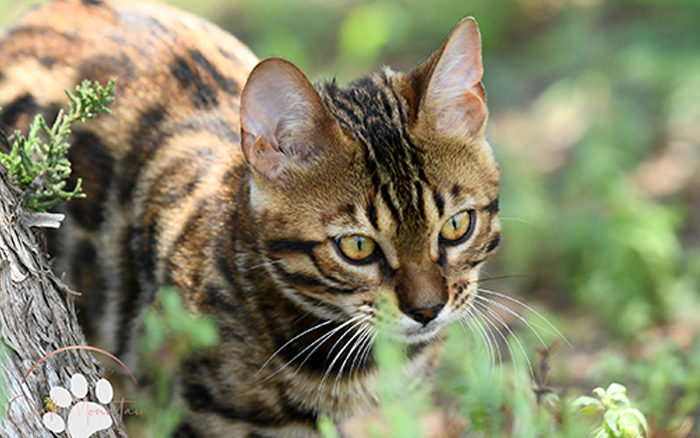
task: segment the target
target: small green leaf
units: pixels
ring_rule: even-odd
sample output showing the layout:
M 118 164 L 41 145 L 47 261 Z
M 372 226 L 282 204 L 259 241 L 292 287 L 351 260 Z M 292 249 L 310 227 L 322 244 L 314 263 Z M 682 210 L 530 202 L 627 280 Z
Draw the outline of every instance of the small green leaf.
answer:
M 611 383 L 608 388 L 607 393 L 610 395 L 616 394 L 620 394 L 624 395 L 626 392 L 626 387 L 620 384 L 616 383 Z
M 598 387 L 593 390 L 593 393 L 599 397 L 601 399 L 602 399 L 606 396 L 606 392 L 602 387 Z
M 597 434 L 596 433 L 595 438 L 612 438 L 609 434 L 605 428 L 601 428 Z
M 587 407 L 594 407 L 601 410 L 604 408 L 601 402 L 597 399 L 592 397 L 586 396 L 581 396 L 577 398 L 572 402 L 572 407 L 575 409 L 581 409 Z
M 621 419 L 622 424 L 634 425 L 636 430 L 638 430 L 640 426 L 645 433 L 648 432 L 648 425 L 645 417 L 639 410 L 630 408 L 624 410 L 620 413 Z
M 607 427 L 612 433 L 614 437 L 620 437 L 621 433 L 618 423 L 619 417 L 619 413 L 613 410 L 607 410 L 604 415 L 604 420 Z
M 629 404 L 629 401 L 626 395 L 626 388 L 621 385 L 616 383 L 612 383 L 608 388 L 606 392 L 607 392 L 607 397 L 612 401 L 619 405 L 625 406 Z
M 26 138 L 20 131 L 15 131 L 15 139 L 8 154 L 0 153 L 0 162 L 7 167 L 9 176 L 13 183 L 24 192 L 25 208 L 42 211 L 60 202 L 84 196 L 80 180 L 73 190 L 65 191 L 66 180 L 71 174 L 70 162 L 65 158 L 70 146 L 65 140 L 71 132 L 71 124 L 76 121 L 94 117 L 97 112 L 110 112 L 106 105 L 114 102 L 112 95 L 114 80 L 111 80 L 106 88 L 99 84 L 86 81 L 76 88 L 76 95 L 67 91 L 69 111 L 67 115 L 61 110 L 58 114 L 53 125 L 49 126 L 42 115 L 37 114 L 31 124 Z

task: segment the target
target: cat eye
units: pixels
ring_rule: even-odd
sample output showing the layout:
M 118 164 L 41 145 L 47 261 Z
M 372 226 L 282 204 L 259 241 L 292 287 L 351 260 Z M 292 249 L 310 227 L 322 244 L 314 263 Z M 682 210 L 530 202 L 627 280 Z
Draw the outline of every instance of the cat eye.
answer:
M 337 237 L 336 243 L 341 253 L 350 260 L 356 262 L 362 262 L 367 260 L 375 253 L 376 247 L 376 242 L 372 239 L 368 237 L 360 235 L 348 235 L 350 236 Z
M 470 235 L 473 228 L 474 219 L 473 216 L 473 210 L 468 211 L 464 211 L 453 216 L 447 221 L 443 225 L 440 232 L 440 237 L 444 242 L 453 243 L 458 243 L 464 240 Z

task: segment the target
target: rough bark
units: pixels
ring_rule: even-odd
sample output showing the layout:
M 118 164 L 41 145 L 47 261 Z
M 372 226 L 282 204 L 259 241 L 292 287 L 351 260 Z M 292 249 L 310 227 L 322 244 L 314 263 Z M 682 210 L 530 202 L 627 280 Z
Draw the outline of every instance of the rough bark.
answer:
M 20 206 L 17 190 L 10 185 L 5 168 L 0 164 L 0 327 L 1 331 L 0 356 L 0 437 L 71 437 L 67 432 L 54 434 L 47 429 L 42 420 L 46 398 L 53 386 L 70 387 L 71 376 L 79 372 L 86 377 L 89 389 L 86 400 L 97 401 L 94 389 L 96 383 L 103 375 L 103 371 L 90 351 L 82 349 L 62 351 L 43 360 L 49 354 L 65 347 L 86 345 L 86 340 L 78 324 L 70 296 L 72 292 L 52 273 L 40 237 L 29 227 L 42 223 L 49 225 L 44 217 L 27 214 Z M 110 409 L 113 422 L 112 427 L 89 435 L 93 437 L 127 437 L 116 410 Z M 67 418 L 69 408 L 57 411 L 63 418 Z

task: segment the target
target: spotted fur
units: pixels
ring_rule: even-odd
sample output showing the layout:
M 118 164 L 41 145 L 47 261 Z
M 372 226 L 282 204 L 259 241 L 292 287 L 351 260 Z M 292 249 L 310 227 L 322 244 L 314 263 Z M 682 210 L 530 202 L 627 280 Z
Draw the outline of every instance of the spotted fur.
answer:
M 133 364 L 141 311 L 153 303 L 162 284 L 174 284 L 190 311 L 216 317 L 222 341 L 218 348 L 201 353 L 181 366 L 180 395 L 187 405 L 187 417 L 176 436 L 315 437 L 317 419 L 322 413 L 337 421 L 375 406 L 377 373 L 371 349 L 377 321 L 384 319 L 394 337 L 408 346 L 406 370 L 416 380 L 431 374 L 439 359 L 447 324 L 464 316 L 475 297 L 479 269 L 501 241 L 498 214 L 499 170 L 484 136 L 487 113 L 483 88 L 480 37 L 473 18 L 462 19 L 439 50 L 407 74 L 386 69 L 342 87 L 331 81 L 313 86 L 293 64 L 275 57 L 259 63 L 245 46 L 207 21 L 165 6 L 141 1 L 57 1 L 32 12 L 0 38 L 0 122 L 5 129 L 26 129 L 30 115 L 39 112 L 53 118 L 65 98 L 62 91 L 86 78 L 104 82 L 117 77 L 115 112 L 75 129 L 70 155 L 75 175 L 82 177 L 89 198 L 68 203 L 65 225 L 49 239 L 57 270 L 81 293 L 79 318 L 92 340 Z M 338 237 L 361 234 L 375 241 L 378 249 L 361 263 L 351 261 L 338 249 Z M 467 211 L 471 220 L 470 231 L 462 241 L 445 242 L 439 231 L 452 216 Z

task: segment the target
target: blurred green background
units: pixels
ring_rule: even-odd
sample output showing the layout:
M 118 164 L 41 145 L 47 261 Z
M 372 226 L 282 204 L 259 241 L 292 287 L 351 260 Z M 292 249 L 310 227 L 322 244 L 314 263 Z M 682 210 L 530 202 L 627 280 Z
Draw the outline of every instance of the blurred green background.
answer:
M 419 0 L 365 1 L 337 0 L 171 0 L 178 7 L 205 16 L 239 37 L 261 57 L 277 55 L 291 59 L 314 80 L 336 76 L 341 83 L 385 65 L 407 70 L 434 51 L 461 17 L 472 14 L 480 24 L 484 46 L 485 82 L 491 114 L 488 135 L 503 170 L 502 216 L 503 242 L 495 259 L 486 267 L 486 277 L 507 277 L 483 284 L 487 288 L 516 296 L 546 315 L 567 337 L 574 348 L 561 347 L 549 361 L 554 370 L 547 383 L 560 392 L 585 391 L 619 380 L 649 419 L 655 436 L 687 437 L 700 435 L 700 293 L 700 0 Z M 517 331 L 533 361 L 536 355 L 529 330 L 507 312 L 494 310 Z M 5 26 L 30 5 L 0 0 L 0 20 Z M 548 342 L 552 340 L 539 318 L 518 305 L 503 301 L 541 328 Z M 462 352 L 448 356 L 448 365 L 470 357 Z

